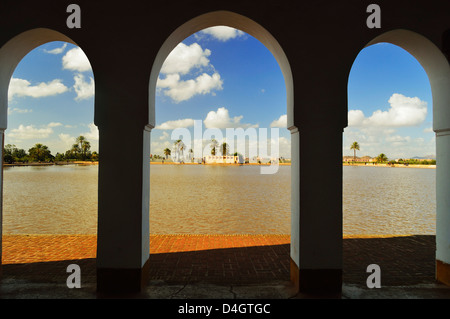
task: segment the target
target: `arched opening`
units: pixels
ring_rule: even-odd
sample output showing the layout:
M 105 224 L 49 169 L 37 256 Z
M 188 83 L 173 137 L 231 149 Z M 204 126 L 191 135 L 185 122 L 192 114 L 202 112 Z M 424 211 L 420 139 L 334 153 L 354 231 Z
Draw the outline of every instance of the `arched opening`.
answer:
M 4 275 L 16 271 L 15 263 L 33 269 L 33 264 L 44 261 L 50 276 L 66 276 L 59 270 L 54 275 L 52 265 L 65 260 L 69 265 L 71 260 L 86 257 L 90 268 L 95 269 L 95 245 L 97 229 L 97 205 L 98 135 L 97 128 L 93 123 L 94 109 L 93 105 L 94 81 L 91 65 L 81 48 L 73 41 L 61 33 L 47 29 L 34 29 L 17 35 L 0 49 L 0 102 L 2 143 L 5 149 L 2 164 L 2 246 Z M 43 271 L 30 271 L 31 276 L 42 276 Z
M 442 136 L 446 136 L 450 124 L 448 120 L 450 96 L 447 91 L 450 84 L 449 66 L 445 57 L 435 45 L 423 36 L 407 30 L 395 30 L 382 34 L 365 46 L 367 56 L 361 51 L 362 59 L 371 56 L 372 60 L 366 62 L 375 64 L 375 56 L 391 60 L 373 67 L 390 68 L 407 77 L 396 84 L 382 72 L 370 74 L 372 80 L 383 74 L 360 100 L 366 101 L 374 109 L 367 108 L 365 113 L 349 104 L 349 123 L 343 148 L 344 160 L 344 183 L 344 235 L 364 234 L 383 238 L 349 239 L 347 245 L 356 240 L 364 241 L 375 250 L 384 247 L 384 257 L 378 256 L 379 260 L 403 259 L 397 269 L 384 269 L 385 284 L 403 284 L 402 280 L 414 279 L 417 284 L 434 276 L 434 257 L 437 261 L 436 278 L 445 283 L 440 276 L 439 264 L 448 264 L 448 254 L 441 243 L 449 233 L 448 213 L 443 210 L 446 205 L 445 197 L 448 192 L 448 171 L 445 154 L 449 147 L 442 142 Z M 390 93 L 382 98 L 391 105 L 380 110 L 377 94 L 383 90 Z M 429 165 L 414 169 L 414 164 L 433 164 L 433 160 L 438 164 L 435 171 Z M 411 267 L 408 263 L 415 264 L 417 275 L 408 276 Z M 413 253 L 406 253 L 411 245 L 418 249 Z M 396 64 L 394 56 L 408 61 Z M 360 274 L 370 264 L 360 265 Z M 400 256 L 391 252 L 391 248 L 405 255 Z M 361 183 L 357 191 L 351 183 Z M 429 262 L 419 260 L 423 254 Z M 378 263 L 365 260 L 361 263 Z M 369 206 L 376 210 L 369 213 Z M 436 256 L 433 255 L 436 242 Z M 374 87 L 382 87 L 377 92 Z M 363 76 L 358 83 L 365 81 Z M 355 158 L 356 151 L 360 155 Z
M 262 43 L 270 52 L 277 61 L 277 65 L 281 70 L 282 75 L 284 78 L 284 89 L 286 93 L 286 100 L 287 110 L 286 114 L 280 113 L 272 121 L 278 120 L 285 121 L 284 127 L 294 130 L 293 124 L 293 90 L 292 77 L 287 59 L 277 41 L 261 26 L 247 18 L 230 12 L 221 11 L 207 14 L 196 18 L 186 23 L 173 32 L 171 36 L 165 41 L 158 54 L 152 69 L 150 81 L 150 98 L 149 102 L 150 108 L 149 114 L 150 114 L 149 122 L 151 126 L 157 129 L 162 129 L 165 127 L 172 129 L 176 129 L 176 124 L 189 123 L 185 126 L 194 126 L 193 131 L 193 139 L 196 139 L 195 133 L 196 128 L 194 124 L 203 125 L 203 128 L 207 128 L 226 129 L 226 123 L 238 124 L 246 121 L 239 122 L 242 118 L 240 116 L 246 107 L 244 102 L 241 103 L 242 109 L 239 114 L 234 114 L 222 105 L 218 106 L 213 109 L 206 110 L 203 115 L 198 118 L 198 123 L 195 123 L 196 118 L 185 118 L 188 116 L 182 116 L 176 118 L 166 119 L 155 122 L 155 102 L 157 97 L 156 93 L 158 77 L 162 68 L 168 68 L 164 63 L 171 52 L 176 48 L 180 51 L 194 49 L 196 43 L 189 43 L 183 44 L 182 48 L 176 46 L 190 36 L 197 37 L 202 30 L 212 30 L 207 28 L 219 26 L 222 27 L 227 27 L 235 32 L 240 32 L 243 34 L 250 35 L 254 41 Z M 227 200 L 229 193 L 229 188 L 234 186 L 231 184 L 232 176 L 225 178 L 219 170 L 225 168 L 212 165 L 208 167 L 209 161 L 213 161 L 209 157 L 216 154 L 209 154 L 210 146 L 209 140 L 218 136 L 213 135 L 209 135 L 205 138 L 205 132 L 200 128 L 199 136 L 205 141 L 208 140 L 208 144 L 200 144 L 200 153 L 193 154 L 194 160 L 189 159 L 195 166 L 186 167 L 187 170 L 198 169 L 211 171 L 212 173 L 222 175 L 219 180 L 223 181 L 228 180 L 223 186 L 224 196 L 220 198 L 214 198 L 215 195 L 209 197 L 206 190 L 203 198 L 199 197 L 198 201 L 214 200 L 218 206 L 221 200 Z M 255 230 L 261 230 L 258 226 L 252 225 L 251 216 L 248 216 L 241 221 L 238 221 L 242 226 L 241 230 L 235 230 L 235 232 L 243 234 L 255 234 Z M 213 217 L 209 219 L 209 223 L 213 224 L 217 224 L 215 228 L 210 225 L 202 225 L 207 226 L 203 232 L 204 234 L 210 232 L 226 234 L 230 232 L 228 225 L 223 224 L 223 231 L 218 230 L 222 221 Z M 218 121 L 225 118 L 229 120 L 221 125 L 215 126 L 213 125 L 209 126 L 209 123 Z M 150 223 L 150 233 L 158 232 L 157 225 Z M 289 172 L 288 174 L 294 185 L 298 179 L 298 175 L 296 176 Z M 162 149 L 158 151 L 152 149 L 152 156 L 156 154 L 163 155 L 157 157 L 163 157 L 167 161 L 165 155 L 161 154 Z M 172 91 L 167 94 L 178 94 L 177 96 L 173 95 L 172 97 L 177 97 L 182 100 L 181 92 Z M 170 79 L 166 74 L 164 79 L 159 83 L 159 88 L 164 87 L 165 83 L 160 83 Z M 293 207 L 291 219 L 298 212 L 298 209 L 294 212 L 296 206 Z M 205 176 L 205 183 L 204 187 L 207 188 L 211 186 L 211 184 L 206 183 L 208 177 Z M 275 232 L 286 232 L 286 228 L 282 231 L 274 225 Z M 245 128 L 251 128 L 252 124 L 240 124 Z M 167 209 L 170 209 L 171 203 L 173 203 L 173 199 L 166 204 Z M 152 202 L 150 205 L 150 221 L 152 220 Z M 240 166 L 234 166 L 231 170 L 239 170 Z M 287 232 L 290 233 L 291 226 L 287 224 Z M 166 137 L 170 136 L 171 131 L 164 133 Z M 245 153 L 242 159 L 242 164 L 245 165 Z M 159 131 L 157 138 L 164 138 Z M 255 194 L 250 194 L 247 198 L 254 198 Z M 234 83 L 234 88 L 242 84 L 240 83 Z M 195 224 L 197 220 L 189 220 L 190 223 Z M 247 186 L 242 192 L 250 191 Z M 237 213 L 242 212 L 239 208 L 235 208 Z M 271 230 L 265 229 L 262 233 L 267 233 Z M 295 235 L 291 234 L 291 238 L 297 238 Z M 209 74 L 210 78 L 214 77 L 214 74 Z M 222 140 L 218 140 L 219 145 L 222 144 Z M 185 184 L 189 184 L 189 180 L 185 180 Z M 207 49 L 195 47 L 195 48 L 200 50 Z M 270 136 L 270 126 L 268 122 L 269 134 Z M 259 168 L 255 167 L 250 167 L 257 169 L 259 175 Z M 153 188 L 150 188 L 150 195 L 153 191 Z M 239 192 L 239 189 L 234 189 L 234 192 Z M 261 90 L 258 94 L 265 94 Z M 216 105 L 211 105 L 208 107 L 212 108 Z M 243 186 L 238 183 L 236 187 Z M 183 115 L 187 112 L 182 110 Z M 230 151 L 234 154 L 235 149 Z M 180 228 L 181 234 L 184 229 Z M 244 174 L 242 173 L 236 172 L 236 174 Z M 292 155 L 295 151 L 291 150 Z M 291 211 L 291 207 L 289 207 L 289 212 Z M 283 171 L 286 167 L 281 168 Z M 204 219 L 203 215 L 200 219 Z M 186 228 L 191 230 L 194 228 Z M 237 69 L 240 66 L 236 65 Z M 183 52 L 187 55 L 189 53 Z M 249 161 L 254 160 L 250 158 Z M 291 239 L 291 246 L 293 240 Z M 170 184 L 169 180 L 166 181 Z M 223 160 L 221 155 L 221 161 Z M 289 269 L 289 265 L 286 267 Z M 164 146 L 168 147 L 169 145 Z

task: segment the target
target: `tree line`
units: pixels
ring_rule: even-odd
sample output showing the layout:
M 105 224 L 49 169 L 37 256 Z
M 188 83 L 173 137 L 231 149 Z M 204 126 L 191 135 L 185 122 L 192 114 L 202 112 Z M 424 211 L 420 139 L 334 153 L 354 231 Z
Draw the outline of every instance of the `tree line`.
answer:
M 225 142 L 224 141 L 221 145 L 216 139 L 212 139 L 210 145 L 211 151 L 211 155 L 216 155 L 216 154 L 219 150 L 223 156 L 230 155 L 229 149 L 229 145 Z M 174 149 L 173 149 L 175 153 L 180 152 L 182 155 L 186 149 L 186 146 L 181 139 L 174 141 Z M 172 155 L 172 150 L 168 148 L 164 148 L 163 153 L 166 159 L 168 159 L 168 156 Z M 154 155 L 151 157 L 156 158 L 160 158 L 162 157 L 158 155 Z M 193 150 L 189 148 L 188 153 L 193 154 Z M 240 154 L 236 152 L 232 155 L 236 156 Z
M 91 146 L 89 141 L 83 136 L 80 136 L 75 139 L 75 142 L 70 149 L 63 153 L 56 152 L 56 155 L 52 155 L 50 149 L 45 145 L 41 143 L 37 143 L 26 152 L 24 149 L 20 149 L 12 144 L 5 145 L 3 151 L 3 161 L 10 164 L 17 163 L 27 163 L 32 162 L 45 163 L 65 161 L 98 161 L 99 157 L 98 153 L 90 150 Z
M 406 159 L 390 160 L 390 162 L 388 158 L 384 153 L 380 153 L 374 160 L 378 163 L 386 163 L 391 165 L 396 164 L 411 164 L 430 165 L 434 165 L 436 164 L 436 160 L 430 160 L 410 159 Z M 359 143 L 355 141 L 350 147 L 350 149 L 354 151 L 354 161 L 356 161 L 356 151 L 361 149 L 360 148 Z

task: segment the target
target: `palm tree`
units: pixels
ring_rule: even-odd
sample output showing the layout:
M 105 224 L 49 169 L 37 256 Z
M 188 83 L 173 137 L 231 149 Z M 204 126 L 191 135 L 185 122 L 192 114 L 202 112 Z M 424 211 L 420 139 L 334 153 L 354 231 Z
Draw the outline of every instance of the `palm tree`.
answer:
M 175 152 L 175 160 L 179 162 L 183 160 L 184 154 L 184 150 L 186 146 L 185 145 L 181 139 L 178 140 L 174 142 Z
M 80 135 L 80 136 L 76 138 L 76 142 L 78 146 L 79 154 L 81 155 L 81 159 L 84 160 L 86 159 L 91 146 L 90 147 L 90 142 L 87 141 L 85 137 Z
M 227 143 L 225 141 L 223 144 L 222 142 L 221 148 L 222 152 L 222 156 L 227 156 L 229 151 L 229 147 Z
M 378 161 L 376 162 L 382 163 L 387 161 L 388 160 L 387 156 L 383 153 L 382 153 L 378 155 L 376 159 Z
M 356 142 L 353 142 L 350 148 L 350 149 L 354 151 L 354 163 L 356 160 L 356 150 L 360 150 L 360 146 L 359 146 L 358 142 L 354 141 Z
M 171 155 L 171 150 L 169 148 L 165 148 L 167 149 L 163 149 L 165 150 L 163 151 L 166 158 L 167 160 L 168 158 L 168 156 Z
M 81 153 L 81 150 L 79 144 L 73 144 L 73 145 L 70 151 L 74 154 L 76 158 L 78 158 L 80 153 Z
M 50 159 L 51 155 L 50 151 L 47 146 L 40 143 L 37 143 L 36 145 L 29 149 L 29 154 L 32 160 L 40 162 L 45 160 Z
M 91 145 L 90 147 L 90 142 L 88 141 L 84 141 L 84 143 L 83 143 L 81 148 L 82 152 L 82 157 L 84 161 L 87 157 L 87 153 L 88 155 Z
M 181 156 L 184 157 L 184 152 L 186 145 L 180 140 L 179 144 L 177 145 L 179 145 L 179 149 L 181 152 Z
M 216 155 L 216 147 L 219 145 L 216 139 L 212 139 L 211 142 L 211 146 L 210 144 L 211 150 L 211 155 Z

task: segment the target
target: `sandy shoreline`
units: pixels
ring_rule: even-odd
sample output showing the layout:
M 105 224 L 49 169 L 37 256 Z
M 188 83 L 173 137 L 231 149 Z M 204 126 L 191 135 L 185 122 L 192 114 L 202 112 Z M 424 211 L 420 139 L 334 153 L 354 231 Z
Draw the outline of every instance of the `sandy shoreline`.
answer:
M 74 161 L 68 162 L 64 161 L 62 162 L 40 163 L 13 163 L 11 164 L 7 163 L 3 163 L 4 168 L 5 167 L 22 166 L 48 166 L 67 165 L 98 165 L 99 163 L 98 161 L 94 162 L 90 161 Z
M 100 162 L 78 161 L 68 162 L 44 163 L 12 163 L 14 164 L 3 163 L 3 167 L 26 166 L 46 166 L 69 165 L 98 165 Z M 265 166 L 274 165 L 276 164 L 262 163 L 248 163 L 244 164 L 226 163 L 219 163 L 203 164 L 187 162 L 186 163 L 162 162 L 150 162 L 151 165 L 194 165 L 223 166 Z M 399 168 L 416 168 L 435 169 L 437 165 L 429 165 L 411 164 L 407 165 L 399 164 L 394 165 L 382 164 L 375 164 L 377 165 L 369 164 L 357 164 L 343 163 L 343 166 L 364 167 L 376 167 Z M 291 163 L 278 163 L 279 166 L 291 166 Z
M 267 166 L 271 165 L 271 164 L 265 163 L 260 163 L 262 164 L 256 163 L 237 164 L 233 163 L 210 163 L 212 164 L 196 163 L 186 162 L 186 163 L 162 162 L 150 162 L 151 165 L 194 165 L 199 166 L 197 165 L 217 166 Z M 289 166 L 292 164 L 288 163 L 278 163 L 279 166 Z M 274 164 L 272 164 L 272 165 L 276 165 Z
M 363 164 L 353 164 L 343 163 L 343 166 L 366 167 L 376 167 L 399 168 L 416 168 L 435 169 L 437 165 L 429 165 L 411 164 L 407 165 L 399 164 L 395 165 L 379 164 L 374 165 L 370 164 L 367 165 Z M 186 163 L 181 164 L 179 163 L 167 162 L 161 163 L 163 162 L 150 162 L 151 165 L 198 165 L 221 166 L 268 166 L 271 164 L 263 163 L 265 164 L 254 163 L 240 164 L 228 163 L 224 163 L 216 164 L 218 163 L 210 164 Z M 291 166 L 291 163 L 279 163 L 278 166 Z
M 436 167 L 436 165 L 429 165 L 411 164 L 407 165 L 401 164 L 387 165 L 389 164 L 375 164 L 377 165 L 370 164 L 364 165 L 366 164 L 355 164 L 343 163 L 343 166 L 347 166 L 364 167 L 378 167 L 397 168 L 418 168 L 435 169 Z

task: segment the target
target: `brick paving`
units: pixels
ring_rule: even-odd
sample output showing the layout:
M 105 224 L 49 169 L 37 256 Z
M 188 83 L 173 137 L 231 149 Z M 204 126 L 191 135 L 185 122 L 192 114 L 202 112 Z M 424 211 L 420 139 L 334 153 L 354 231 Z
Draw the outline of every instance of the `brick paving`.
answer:
M 241 283 L 255 283 L 274 280 L 289 280 L 289 251 L 290 235 L 262 235 L 258 236 L 250 235 L 210 235 L 206 236 L 198 235 L 188 236 L 155 236 L 150 239 L 150 279 L 158 279 L 176 283 L 191 282 L 205 282 L 221 284 L 226 283 L 232 284 Z
M 435 253 L 436 247 L 434 235 L 413 235 L 409 236 L 354 238 L 344 238 L 344 269 L 343 280 L 348 283 L 365 284 L 368 274 L 365 270 L 369 264 L 376 264 L 380 266 L 381 272 L 381 282 L 382 286 L 395 286 L 425 284 L 435 282 Z
M 198 282 L 223 283 L 231 284 L 240 283 L 257 283 L 275 280 L 289 280 L 289 235 L 151 235 L 150 240 L 150 280 L 161 280 L 174 283 Z M 435 235 L 416 235 L 415 236 L 379 237 L 345 237 L 344 242 L 344 257 L 343 282 L 349 284 L 365 285 L 368 274 L 366 270 L 367 265 L 374 263 L 381 267 L 382 285 L 387 286 L 411 285 L 434 282 L 435 259 Z M 70 263 L 80 264 L 84 282 L 95 283 L 96 235 L 3 235 L 3 245 L 2 262 L 3 278 L 10 278 L 32 280 L 42 282 L 64 282 L 68 275 L 65 270 Z

